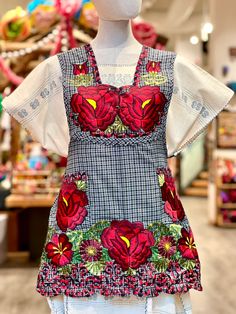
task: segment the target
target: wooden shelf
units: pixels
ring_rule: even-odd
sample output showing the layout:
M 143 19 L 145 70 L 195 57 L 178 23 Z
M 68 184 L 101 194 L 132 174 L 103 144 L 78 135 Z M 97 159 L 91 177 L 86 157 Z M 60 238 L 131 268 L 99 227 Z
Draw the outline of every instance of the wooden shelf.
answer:
M 228 184 L 219 184 L 218 187 L 217 185 L 218 189 L 235 189 L 236 191 L 236 183 L 231 183 L 233 184 L 230 183 Z
M 11 208 L 30 208 L 35 207 L 39 208 L 42 207 L 51 207 L 55 201 L 56 195 L 48 195 L 50 194 L 44 195 L 46 194 L 40 195 L 33 195 L 35 196 L 29 195 L 13 195 L 13 194 L 6 197 L 5 201 L 6 207 Z
M 231 209 L 235 209 L 236 211 L 236 203 L 218 203 L 218 207 L 220 208 Z
M 218 226 L 228 228 L 236 228 L 236 223 L 232 223 L 230 222 L 228 223 L 223 221 L 223 219 L 221 215 L 219 215 L 218 218 Z

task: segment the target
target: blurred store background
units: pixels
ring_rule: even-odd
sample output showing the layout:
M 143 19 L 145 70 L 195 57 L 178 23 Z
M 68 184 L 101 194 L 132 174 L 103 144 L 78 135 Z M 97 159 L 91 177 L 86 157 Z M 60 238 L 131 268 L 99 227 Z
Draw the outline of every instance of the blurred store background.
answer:
M 202 264 L 202 277 L 204 292 L 191 291 L 194 314 L 236 314 L 236 132 L 236 101 L 234 97 L 229 105 L 197 140 L 177 157 L 170 159 L 170 166 L 175 174 L 176 183 L 194 232 Z M 30 134 L 5 112 L 0 108 L 0 289 L 0 314 L 45 314 L 49 312 L 45 299 L 35 291 L 37 268 L 46 234 L 49 211 L 59 190 L 61 180 L 66 164 L 66 158 L 56 155 L 40 146 L 32 139 Z M 175 51 L 206 70 L 235 91 L 236 85 L 236 0 L 144 0 L 142 13 L 133 23 L 133 30 L 136 37 L 143 44 L 157 48 Z M 63 0 L 59 11 L 52 0 L 9 0 L 0 2 L 0 103 L 3 98 L 11 93 L 22 80 L 36 65 L 49 56 L 89 42 L 97 34 L 98 18 L 91 0 L 75 1 Z

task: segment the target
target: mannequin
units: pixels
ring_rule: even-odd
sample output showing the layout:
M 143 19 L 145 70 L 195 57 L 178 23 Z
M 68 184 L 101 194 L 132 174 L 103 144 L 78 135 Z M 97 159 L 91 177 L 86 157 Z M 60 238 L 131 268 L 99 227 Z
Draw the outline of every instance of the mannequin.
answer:
M 174 179 L 168 166 L 167 157 L 179 152 L 196 138 L 229 101 L 233 92 L 206 72 L 170 51 L 161 51 L 142 45 L 135 40 L 131 30 L 131 19 L 139 15 L 142 0 L 94 0 L 100 19 L 100 24 L 97 36 L 91 43 L 51 57 L 41 63 L 15 91 L 2 102 L 5 109 L 27 129 L 42 146 L 68 157 L 66 170 L 60 190 L 50 212 L 48 232 L 38 274 L 37 291 L 47 298 L 53 313 L 70 314 L 133 314 L 176 313 L 191 314 L 191 304 L 188 290 L 193 288 L 201 292 L 200 264 L 192 232 L 174 185 Z M 165 142 L 167 111 L 170 119 L 169 152 Z M 44 91 L 51 92 L 46 98 Z
M 95 6 L 99 16 L 99 26 L 97 36 L 90 42 L 96 61 L 103 84 L 111 84 L 118 87 L 124 85 L 132 84 L 133 79 L 137 63 L 143 46 L 136 40 L 132 32 L 131 19 L 136 18 L 140 13 L 142 4 L 142 0 L 120 0 L 115 2 L 112 0 L 92 0 Z M 76 305 L 76 298 L 70 298 L 71 304 L 69 314 L 86 313 L 100 313 L 112 310 L 116 312 L 122 309 L 122 313 L 146 313 L 151 314 L 157 311 L 166 311 L 166 313 L 176 313 L 176 309 L 180 309 L 180 314 L 184 308 L 184 313 L 191 314 L 191 303 L 189 293 L 181 294 L 177 294 L 173 296 L 162 293 L 157 299 L 148 298 L 146 302 L 137 300 L 133 295 L 128 301 L 118 298 L 113 299 L 108 306 L 104 296 L 97 295 L 94 305 L 91 300 L 81 302 L 81 298 L 77 300 L 80 302 L 73 308 L 73 301 Z M 48 299 L 49 304 L 52 310 L 57 306 L 59 310 L 63 301 L 63 296 L 59 295 Z M 158 298 L 158 304 L 156 304 Z
M 111 76 L 115 78 L 112 83 L 117 85 L 115 81 L 119 75 L 123 74 L 123 78 L 124 84 L 129 84 L 132 79 L 136 64 L 139 57 L 142 46 L 133 36 L 131 25 L 131 19 L 137 17 L 141 10 L 142 0 L 134 0 L 128 1 L 122 0 L 115 3 L 111 0 L 106 1 L 104 0 L 95 0 L 93 1 L 99 15 L 99 26 L 97 36 L 90 43 L 94 51 L 100 74 L 105 80 L 107 76 L 107 83 L 110 83 L 109 78 Z M 121 68 L 123 64 L 125 67 Z
M 120 0 L 116 2 L 112 0 L 92 0 L 95 6 L 99 16 L 99 26 L 97 35 L 90 43 L 94 53 L 101 78 L 104 84 L 110 84 L 118 86 L 131 84 L 135 72 L 137 61 L 140 55 L 143 46 L 136 40 L 132 32 L 131 23 L 131 19 L 136 18 L 140 13 L 142 4 L 142 0 Z M 184 302 L 179 299 L 175 300 L 172 296 L 164 295 L 163 293 L 162 300 L 158 297 L 160 305 L 156 310 L 164 310 L 169 307 L 173 309 L 179 305 L 174 303 Z M 142 306 L 140 302 L 134 299 L 128 306 L 127 310 L 132 311 L 141 310 Z M 53 307 L 52 301 L 54 301 L 54 307 L 58 303 L 58 309 L 60 306 L 60 302 L 63 302 L 63 296 L 59 295 L 48 300 L 51 307 Z M 150 303 L 151 299 L 150 298 L 148 303 L 143 302 L 143 310 L 144 308 L 151 314 L 155 305 Z M 113 304 L 119 307 L 119 303 L 124 306 L 124 300 L 116 300 Z M 190 305 L 189 295 L 187 293 L 185 299 L 186 304 Z M 87 303 L 81 311 L 86 310 L 91 303 L 88 299 Z M 105 302 L 103 296 L 98 296 L 99 302 Z M 140 307 L 136 307 L 135 302 L 140 303 Z M 118 82 L 122 76 L 122 84 Z M 185 313 L 192 313 L 189 311 Z M 71 299 L 72 301 L 76 299 Z

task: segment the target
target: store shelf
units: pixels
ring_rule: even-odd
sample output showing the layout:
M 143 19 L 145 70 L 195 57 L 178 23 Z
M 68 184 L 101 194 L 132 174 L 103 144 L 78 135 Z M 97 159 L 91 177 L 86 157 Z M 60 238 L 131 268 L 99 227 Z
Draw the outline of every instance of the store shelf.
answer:
M 236 222 L 234 223 L 228 222 L 224 222 L 222 217 L 220 214 L 218 217 L 218 226 L 228 228 L 236 228 Z
M 219 208 L 232 209 L 236 209 L 236 203 L 219 203 L 218 206 Z
M 226 184 L 219 184 L 218 187 L 220 189 L 235 189 L 236 191 L 236 183 L 233 184 L 232 182 L 232 184 L 230 183 Z
M 5 204 L 7 208 L 27 208 L 38 207 L 36 208 L 45 207 L 51 207 L 53 204 L 55 200 L 56 196 L 54 195 L 33 195 L 35 196 L 29 195 L 13 195 L 13 194 L 8 196 L 5 200 Z

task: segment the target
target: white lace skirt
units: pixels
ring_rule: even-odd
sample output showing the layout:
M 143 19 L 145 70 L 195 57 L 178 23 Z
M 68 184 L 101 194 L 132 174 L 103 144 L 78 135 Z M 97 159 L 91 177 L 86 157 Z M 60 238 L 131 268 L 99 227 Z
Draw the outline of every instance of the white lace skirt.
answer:
M 145 299 L 137 299 L 136 295 L 128 298 L 120 297 L 114 297 L 109 299 L 99 294 L 88 298 L 79 298 L 63 296 L 53 297 L 48 297 L 47 300 L 51 310 L 51 314 L 192 314 L 192 310 L 190 296 L 190 292 L 185 293 L 179 293 L 172 295 L 165 294 L 163 293 L 158 296 L 153 298 L 149 297 Z

